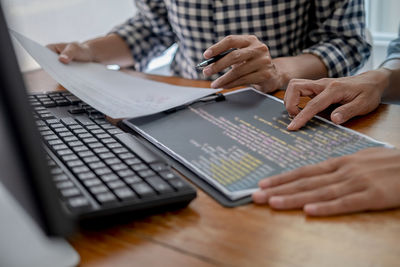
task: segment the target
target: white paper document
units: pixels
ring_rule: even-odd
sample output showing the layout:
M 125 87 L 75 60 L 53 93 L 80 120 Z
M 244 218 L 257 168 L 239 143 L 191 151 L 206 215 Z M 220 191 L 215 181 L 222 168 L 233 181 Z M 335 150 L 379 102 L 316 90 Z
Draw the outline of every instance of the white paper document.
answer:
M 214 89 L 176 86 L 135 77 L 122 72 L 115 71 L 107 69 L 106 66 L 96 63 L 86 63 L 72 62 L 66 65 L 58 61 L 58 55 L 47 48 L 24 36 L 14 31 L 10 31 L 31 56 L 36 60 L 39 65 L 59 83 L 72 93 L 94 108 L 112 118 L 133 118 L 153 114 L 173 108 L 196 100 L 219 91 Z

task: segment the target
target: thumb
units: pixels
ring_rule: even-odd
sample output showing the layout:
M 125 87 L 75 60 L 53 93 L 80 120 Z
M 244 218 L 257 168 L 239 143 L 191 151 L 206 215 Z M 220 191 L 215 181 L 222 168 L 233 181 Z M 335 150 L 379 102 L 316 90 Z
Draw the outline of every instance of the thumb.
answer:
M 69 44 L 61 51 L 61 52 L 59 56 L 59 60 L 63 63 L 67 64 L 74 60 L 78 52 L 79 48 L 77 44 L 73 43 Z
M 337 108 L 331 113 L 331 120 L 336 124 L 341 124 L 356 116 L 361 115 L 368 113 L 368 111 L 366 111 L 365 104 L 360 100 L 356 98 L 356 99 Z

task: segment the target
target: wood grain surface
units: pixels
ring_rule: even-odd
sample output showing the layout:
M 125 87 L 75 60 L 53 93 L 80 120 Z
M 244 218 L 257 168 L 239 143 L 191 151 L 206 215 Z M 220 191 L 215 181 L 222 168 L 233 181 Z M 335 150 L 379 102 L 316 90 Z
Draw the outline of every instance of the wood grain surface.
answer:
M 251 204 L 235 208 L 225 208 L 198 189 L 198 197 L 185 209 L 152 216 L 99 231 L 82 231 L 71 237 L 70 242 L 81 255 L 81 266 L 270 266 L 400 266 L 400 209 L 381 212 L 369 212 L 325 218 L 309 218 L 300 211 L 288 211 L 282 212 L 274 211 L 265 206 L 259 206 Z M 388 143 L 400 148 L 400 106 L 390 105 L 381 105 L 378 109 L 366 116 L 354 119 L 343 125 L 377 139 Z M 30 91 L 42 91 L 61 90 L 62 88 L 43 71 L 35 71 L 24 75 Z M 128 71 L 132 75 L 179 85 L 205 87 L 210 86 L 208 81 L 193 81 L 175 77 L 152 76 Z M 284 92 L 280 91 L 274 94 L 282 99 Z M 323 116 L 330 117 L 326 112 Z

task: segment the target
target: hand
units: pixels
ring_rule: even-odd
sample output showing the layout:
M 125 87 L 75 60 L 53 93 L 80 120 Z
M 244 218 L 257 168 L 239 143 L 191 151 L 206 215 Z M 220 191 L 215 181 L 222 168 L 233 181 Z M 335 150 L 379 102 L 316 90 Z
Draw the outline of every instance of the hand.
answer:
M 287 110 L 290 115 L 295 117 L 288 127 L 288 130 L 298 130 L 303 126 L 315 115 L 325 109 L 332 104 L 337 103 L 343 104 L 331 113 L 331 120 L 337 124 L 342 124 L 354 116 L 367 114 L 375 109 L 379 105 L 383 91 L 388 86 L 389 74 L 387 70 L 383 69 L 371 71 L 356 76 L 340 78 L 326 78 L 315 81 L 299 79 L 294 79 L 290 81 L 285 94 L 284 101 Z M 301 96 L 306 96 L 313 97 L 301 112 L 298 106 Z
M 71 61 L 75 61 L 86 62 L 95 61 L 93 54 L 88 44 L 82 43 L 72 42 L 74 43 L 63 43 L 51 44 L 47 45 L 48 48 L 53 51 L 59 54 L 59 61 L 65 64 L 67 64 L 71 62 Z
M 274 209 L 282 210 L 302 208 L 306 214 L 313 216 L 325 216 L 372 210 L 379 210 L 400 207 L 400 150 L 385 148 L 370 148 L 351 155 L 331 159 L 315 165 L 306 166 L 290 172 L 264 179 L 259 182 L 260 191 L 255 192 L 252 197 L 255 203 L 261 204 L 268 203 Z
M 221 53 L 231 48 L 239 48 L 207 67 L 203 70 L 203 74 L 207 77 L 217 73 L 229 67 L 233 67 L 227 73 L 220 77 L 210 85 L 214 88 L 231 88 L 244 85 L 252 85 L 257 89 L 264 92 L 270 92 L 278 89 L 284 86 L 282 75 L 277 69 L 273 63 L 267 46 L 259 41 L 257 37 L 252 35 L 232 35 L 225 38 L 216 44 L 207 49 L 204 53 L 204 57 L 208 59 Z

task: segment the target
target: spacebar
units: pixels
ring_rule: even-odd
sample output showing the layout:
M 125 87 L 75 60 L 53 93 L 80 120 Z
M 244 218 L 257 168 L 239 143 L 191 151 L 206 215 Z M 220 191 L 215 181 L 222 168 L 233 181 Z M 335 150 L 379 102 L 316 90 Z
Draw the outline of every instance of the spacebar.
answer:
M 125 145 L 147 163 L 151 163 L 163 161 L 163 159 L 158 156 L 143 145 L 136 137 L 131 135 L 127 133 L 124 133 L 113 136 L 116 138 Z

